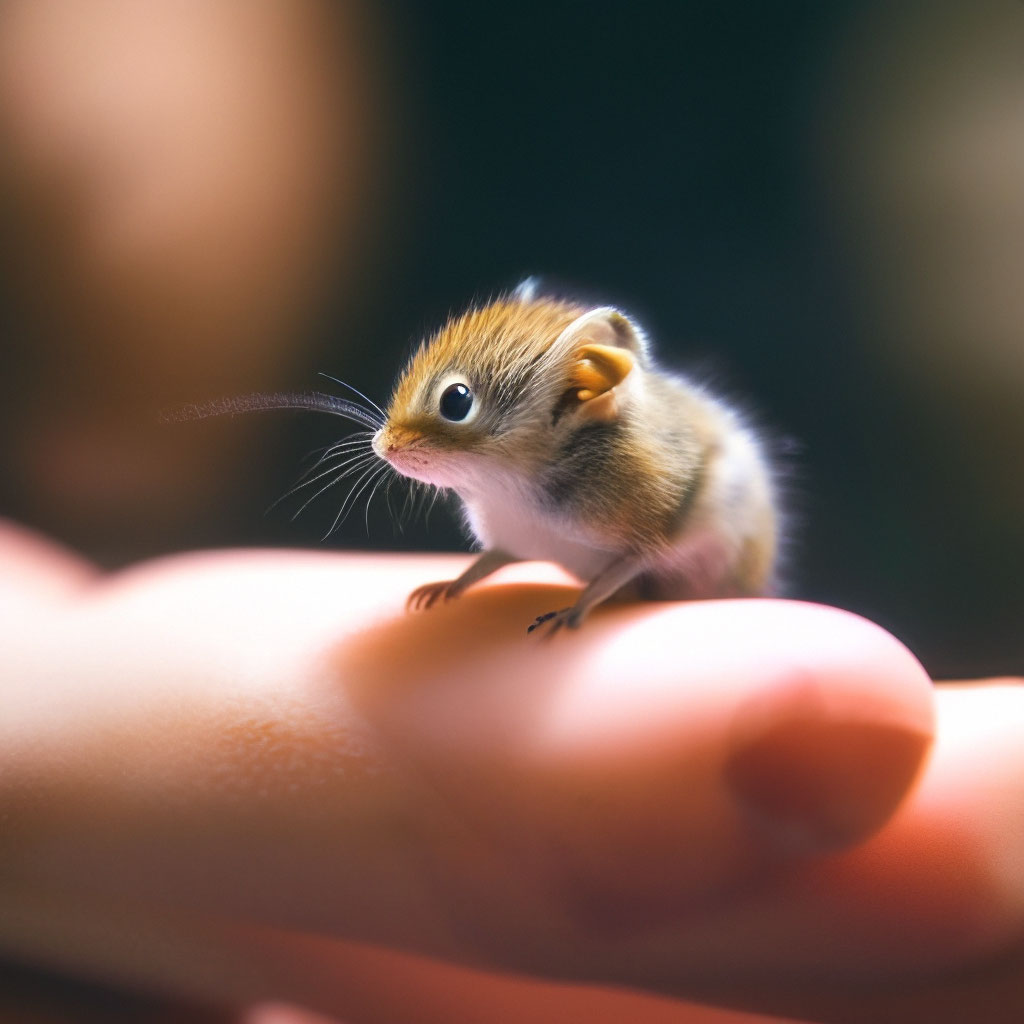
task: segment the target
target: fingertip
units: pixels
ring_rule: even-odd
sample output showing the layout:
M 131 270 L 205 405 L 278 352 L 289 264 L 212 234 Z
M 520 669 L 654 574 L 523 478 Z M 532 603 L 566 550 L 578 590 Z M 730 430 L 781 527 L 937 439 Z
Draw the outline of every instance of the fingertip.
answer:
M 923 764 L 932 740 L 931 734 L 883 722 L 845 720 L 821 715 L 804 693 L 795 689 L 789 698 L 781 698 L 773 710 L 772 721 L 751 726 L 744 722 L 740 730 L 749 734 L 737 742 L 725 761 L 724 778 L 751 822 L 769 842 L 794 853 L 814 853 L 841 848 L 863 841 L 881 828 L 908 794 Z
M 0 602 L 13 613 L 17 606 L 29 600 L 51 601 L 74 595 L 99 575 L 99 569 L 78 554 L 37 532 L 19 524 L 0 518 Z
M 780 670 L 774 683 L 742 700 L 735 710 L 723 776 L 751 822 L 769 841 L 794 852 L 817 853 L 859 843 L 878 831 L 899 807 L 921 772 L 934 738 L 935 716 L 933 686 L 920 664 L 900 642 L 878 626 L 849 612 L 808 604 L 775 601 L 769 615 L 779 612 L 791 621 L 774 624 L 782 643 L 773 646 Z
M 604 934 L 675 920 L 737 892 L 790 860 L 856 843 L 880 828 L 907 794 L 927 752 L 932 732 L 931 684 L 913 656 L 885 631 L 851 614 L 818 606 L 773 600 L 602 607 L 579 632 L 565 631 L 546 645 L 509 628 L 508 622 L 526 622 L 531 605 L 551 606 L 549 590 L 520 586 L 485 588 L 423 619 L 397 619 L 346 645 L 336 664 L 361 712 L 480 836 L 486 836 L 493 862 L 480 870 L 518 880 L 506 893 L 510 902 L 537 901 L 556 917 Z M 494 923 L 513 911 L 498 898 L 489 912 Z

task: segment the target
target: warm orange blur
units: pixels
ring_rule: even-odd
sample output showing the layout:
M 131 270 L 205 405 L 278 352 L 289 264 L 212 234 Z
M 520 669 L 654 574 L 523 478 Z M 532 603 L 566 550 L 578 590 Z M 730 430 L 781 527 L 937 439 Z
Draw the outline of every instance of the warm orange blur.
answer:
M 308 364 L 311 331 L 327 302 L 344 303 L 364 257 L 363 235 L 373 215 L 379 56 L 363 5 L 312 0 L 152 0 L 106 0 L 83 9 L 50 0 L 15 0 L 0 7 L 0 137 L 5 157 L 0 177 L 0 212 L 14 326 L 0 394 L 13 435 L 3 459 L 9 483 L 38 523 L 91 549 L 120 545 L 113 558 L 145 548 L 201 508 L 215 508 L 232 487 L 231 458 L 265 423 L 202 435 L 160 428 L 159 411 L 202 397 L 279 387 Z

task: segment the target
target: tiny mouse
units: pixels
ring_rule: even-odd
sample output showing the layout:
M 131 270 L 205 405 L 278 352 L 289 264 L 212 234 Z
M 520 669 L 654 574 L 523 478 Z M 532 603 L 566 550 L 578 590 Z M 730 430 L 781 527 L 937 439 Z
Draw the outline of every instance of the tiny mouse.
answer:
M 409 607 L 420 608 L 454 598 L 507 563 L 538 559 L 559 563 L 585 584 L 574 605 L 539 616 L 527 629 L 578 628 L 592 608 L 611 597 L 657 600 L 751 596 L 771 593 L 777 548 L 777 511 L 769 463 L 757 436 L 729 406 L 693 382 L 658 368 L 643 330 L 621 310 L 606 305 L 593 308 L 539 294 L 531 280 L 512 293 L 451 320 L 416 351 L 397 382 L 382 425 L 371 441 L 375 452 L 401 474 L 456 493 L 463 505 L 465 522 L 483 552 L 457 579 L 423 585 L 410 595 Z
M 689 379 L 659 368 L 642 328 L 616 307 L 585 305 L 539 294 L 532 278 L 512 292 L 454 318 L 418 348 L 399 377 L 385 411 L 347 384 L 367 405 L 320 393 L 251 395 L 189 408 L 174 419 L 283 408 L 311 409 L 339 415 L 364 427 L 362 434 L 333 446 L 325 457 L 343 460 L 300 486 L 331 476 L 313 498 L 351 474 L 357 477 L 335 520 L 335 526 L 368 490 L 367 506 L 383 480 L 382 460 L 401 475 L 458 495 L 466 524 L 483 552 L 457 579 L 425 584 L 412 592 L 407 606 L 418 610 L 455 597 L 508 563 L 542 559 L 560 564 L 585 584 L 573 606 L 539 615 L 527 630 L 578 628 L 593 608 L 609 598 L 664 600 L 756 596 L 772 591 L 778 540 L 778 518 L 770 464 L 758 437 L 735 410 Z

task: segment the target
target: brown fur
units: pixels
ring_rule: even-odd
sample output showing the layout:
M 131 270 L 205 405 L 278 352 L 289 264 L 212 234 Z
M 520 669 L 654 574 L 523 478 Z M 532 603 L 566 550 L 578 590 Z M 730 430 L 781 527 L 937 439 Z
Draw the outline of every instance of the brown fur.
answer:
M 583 307 L 549 298 L 526 303 L 510 299 L 502 299 L 483 307 L 474 309 L 452 319 L 429 339 L 421 344 L 397 384 L 391 402 L 391 410 L 407 410 L 412 405 L 416 389 L 430 376 L 454 367 L 473 369 L 497 379 L 518 373 L 526 361 L 549 348 L 568 325 L 585 311 Z
M 602 307 L 593 311 L 565 301 L 510 296 L 452 319 L 417 350 L 398 382 L 377 445 L 380 455 L 407 448 L 405 471 L 415 476 L 419 465 L 428 467 L 420 478 L 454 489 L 466 504 L 471 525 L 482 514 L 479 541 L 496 552 L 517 537 L 509 551 L 516 557 L 559 557 L 561 538 L 592 553 L 608 570 L 574 570 L 593 585 L 564 621 L 577 626 L 588 609 L 616 588 L 648 596 L 705 597 L 763 593 L 770 587 L 776 544 L 776 524 L 769 477 L 752 434 L 728 408 L 686 380 L 665 375 L 650 365 L 642 335 L 621 313 Z M 471 388 L 475 413 L 464 422 L 446 421 L 437 409 L 447 376 Z M 473 570 L 451 590 L 455 594 L 493 570 L 489 562 L 486 570 Z M 519 517 L 529 525 L 525 536 L 516 530 Z M 705 533 L 716 540 L 710 548 L 700 546 Z M 631 577 L 612 565 L 635 566 Z M 690 541 L 696 542 L 692 565 L 687 562 Z M 428 604 L 442 591 L 429 587 Z M 533 541 L 534 529 L 550 539 Z

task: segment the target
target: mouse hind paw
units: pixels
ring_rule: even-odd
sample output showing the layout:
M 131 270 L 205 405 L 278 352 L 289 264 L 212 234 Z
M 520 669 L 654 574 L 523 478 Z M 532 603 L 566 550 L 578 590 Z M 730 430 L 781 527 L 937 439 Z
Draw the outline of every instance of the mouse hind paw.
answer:
M 406 611 L 415 611 L 429 609 L 439 600 L 449 600 L 457 595 L 459 591 L 455 587 L 456 580 L 445 580 L 422 585 L 414 589 L 409 595 L 406 601 Z
M 527 633 L 531 633 L 543 626 L 547 626 L 544 634 L 548 637 L 552 636 L 564 626 L 574 629 L 581 625 L 585 612 L 577 605 L 556 611 L 552 611 L 537 617 L 532 624 L 527 627 Z

